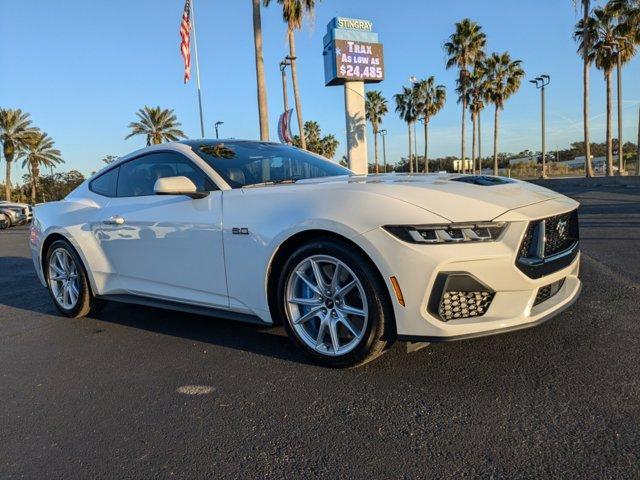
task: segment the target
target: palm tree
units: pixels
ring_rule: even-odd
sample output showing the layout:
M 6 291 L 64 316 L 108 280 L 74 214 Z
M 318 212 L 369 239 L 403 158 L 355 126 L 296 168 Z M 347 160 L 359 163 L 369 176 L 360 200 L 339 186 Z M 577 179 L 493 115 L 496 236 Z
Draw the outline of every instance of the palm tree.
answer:
M 7 201 L 11 201 L 11 167 L 14 159 L 26 145 L 29 137 L 35 133 L 36 129 L 31 126 L 31 121 L 28 113 L 24 112 L 20 109 L 0 109 L 0 141 L 3 147 L 3 152 L 6 163 L 5 198 Z
M 623 63 L 631 59 L 634 53 L 634 45 L 625 37 L 617 37 L 617 32 L 614 12 L 610 9 L 595 8 L 585 27 L 589 30 L 590 48 L 587 53 L 590 62 L 594 62 L 597 68 L 603 71 L 606 84 L 606 141 L 607 175 L 613 175 L 613 148 L 612 125 L 612 78 L 613 70 L 617 64 L 617 55 L 619 54 Z M 585 25 L 581 19 L 577 24 L 574 36 L 579 41 L 584 38 Z M 581 42 L 579 49 L 585 48 Z
M 127 139 L 136 135 L 146 135 L 147 139 L 146 145 L 159 144 L 168 141 L 176 141 L 182 138 L 187 138 L 183 131 L 178 128 L 182 125 L 177 121 L 177 118 L 172 109 L 162 109 L 158 106 L 154 107 L 145 106 L 136 113 L 140 121 L 132 122 L 127 127 L 131 129 L 131 133 L 124 138 Z
M 304 12 L 313 15 L 315 7 L 315 0 L 276 0 L 276 2 L 282 6 L 283 14 L 283 19 L 287 24 L 288 28 L 289 56 L 295 104 L 299 130 L 301 148 L 306 150 L 306 143 L 305 134 L 303 126 L 302 109 L 298 85 L 297 72 L 296 65 L 297 61 L 296 56 L 294 31 L 301 29 Z M 272 0 L 263 0 L 264 7 L 268 7 Z
M 329 159 L 331 159 L 335 156 L 337 149 L 339 145 L 339 141 L 338 141 L 333 134 L 328 134 L 321 139 L 322 149 L 322 155 Z
M 458 84 L 464 88 L 468 83 L 469 72 L 468 67 L 478 60 L 484 58 L 484 49 L 486 42 L 486 36 L 482 31 L 481 26 L 467 18 L 455 24 L 455 32 L 449 37 L 449 41 L 444 44 L 444 49 L 448 57 L 446 65 L 447 70 L 457 65 L 459 71 Z M 461 158 L 463 165 L 463 173 L 465 166 L 465 121 L 467 105 L 465 97 L 462 101 L 461 151 Z
M 519 60 L 512 60 L 508 52 L 500 54 L 494 53 L 485 61 L 487 80 L 487 92 L 486 96 L 495 107 L 494 120 L 494 175 L 498 175 L 498 142 L 499 120 L 499 111 L 504 109 L 504 104 L 506 100 L 516 93 L 520 86 L 524 71 L 521 67 L 522 62 Z
M 424 173 L 429 173 L 428 158 L 428 128 L 430 120 L 435 115 L 444 107 L 446 100 L 446 87 L 443 85 L 435 85 L 435 78 L 431 75 L 428 79 L 418 81 L 414 85 L 414 89 L 416 101 L 416 113 L 417 117 L 421 118 L 424 124 L 424 154 L 425 162 Z
M 591 61 L 588 54 L 591 42 L 589 35 L 589 29 L 583 29 L 582 37 L 578 51 L 582 56 L 583 60 L 583 125 L 584 137 L 585 159 L 585 173 L 587 177 L 593 177 L 594 174 L 591 162 L 589 122 L 589 70 Z M 582 20 L 583 24 L 587 24 L 590 12 L 590 0 L 573 0 L 574 5 L 577 6 L 577 2 L 580 1 L 583 8 L 583 16 Z
M 471 146 L 471 170 L 475 175 L 476 167 L 476 148 L 478 136 L 477 121 L 478 115 L 484 107 L 484 99 L 480 96 L 484 94 L 483 85 L 485 78 L 484 66 L 481 60 L 477 60 L 472 72 L 467 76 L 456 80 L 456 92 L 458 95 L 458 103 L 466 103 L 469 107 L 469 111 L 471 114 L 472 135 Z M 466 167 L 463 165 L 463 172 Z
M 64 163 L 60 150 L 54 148 L 54 142 L 52 138 L 47 135 L 47 133 L 39 131 L 30 135 L 27 141 L 25 148 L 21 153 L 24 158 L 22 165 L 23 169 L 26 165 L 29 170 L 31 178 L 31 203 L 36 204 L 36 193 L 40 172 L 40 167 L 51 168 L 60 163 Z
M 307 142 L 307 150 L 311 152 L 316 153 L 330 159 L 334 157 L 340 142 L 331 134 L 323 136 L 319 123 L 315 121 L 307 121 L 304 125 L 304 131 Z M 301 137 L 297 135 L 293 137 L 293 145 L 301 148 Z
M 366 93 L 365 109 L 366 119 L 371 122 L 374 138 L 375 173 L 379 174 L 378 147 L 378 139 L 379 127 L 382 122 L 383 118 L 388 112 L 387 100 L 380 91 L 370 91 Z
M 486 68 L 483 60 L 477 60 L 475 64 L 470 76 L 469 89 L 469 106 L 471 113 L 473 128 L 473 132 L 472 159 L 474 172 L 482 170 L 481 139 L 481 123 L 480 119 L 481 112 L 485 107 L 485 102 L 487 94 L 487 87 Z
M 628 62 L 635 54 L 635 46 L 640 44 L 640 0 L 610 0 L 605 7 L 613 16 L 616 22 L 614 29 L 617 51 L 619 52 L 616 56 L 616 63 L 618 86 L 618 154 L 619 172 L 624 171 L 624 143 L 622 137 L 622 64 Z M 623 49 L 627 50 L 630 55 L 623 56 Z
M 263 45 L 261 21 L 260 0 L 252 0 L 253 15 L 254 44 L 256 71 L 257 93 L 259 116 L 260 137 L 262 141 L 269 141 L 268 109 L 265 74 L 263 52 Z
M 413 174 L 412 147 L 412 130 L 411 126 L 416 119 L 417 118 L 416 111 L 415 93 L 412 88 L 407 87 L 403 87 L 403 92 L 394 95 L 394 99 L 396 103 L 396 107 L 395 111 L 398 113 L 402 120 L 406 122 L 408 126 L 409 154 L 409 172 Z

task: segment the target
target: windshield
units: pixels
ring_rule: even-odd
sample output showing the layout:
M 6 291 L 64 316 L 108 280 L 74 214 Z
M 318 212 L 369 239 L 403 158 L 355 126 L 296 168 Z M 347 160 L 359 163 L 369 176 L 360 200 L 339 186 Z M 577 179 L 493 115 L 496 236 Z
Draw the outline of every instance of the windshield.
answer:
M 289 183 L 304 179 L 333 176 L 351 175 L 351 171 L 332 161 L 299 149 L 284 145 L 246 141 L 214 142 L 200 141 L 188 142 L 194 152 L 204 160 L 233 188 L 238 188 L 264 184 Z

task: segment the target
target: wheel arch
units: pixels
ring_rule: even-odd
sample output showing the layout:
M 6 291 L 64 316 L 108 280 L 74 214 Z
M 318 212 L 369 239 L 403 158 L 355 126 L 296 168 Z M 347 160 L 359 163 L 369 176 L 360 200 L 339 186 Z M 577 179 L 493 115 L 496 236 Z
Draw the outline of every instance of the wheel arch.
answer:
M 277 293 L 278 275 L 285 263 L 287 258 L 299 247 L 311 241 L 322 239 L 329 239 L 338 241 L 347 245 L 361 254 L 364 259 L 368 262 L 374 273 L 385 287 L 382 292 L 391 307 L 390 310 L 393 316 L 391 320 L 391 324 L 395 334 L 396 325 L 394 305 L 391 295 L 390 287 L 380 269 L 376 264 L 368 253 L 362 247 L 352 240 L 345 236 L 332 231 L 321 229 L 310 229 L 297 232 L 283 241 L 273 255 L 267 271 L 267 297 L 270 314 L 274 325 L 281 325 L 282 322 L 278 315 L 277 300 Z
M 87 262 L 83 254 L 76 244 L 71 238 L 66 236 L 58 231 L 54 231 L 47 235 L 42 242 L 40 253 L 40 267 L 46 283 L 46 264 L 45 266 L 47 252 L 50 247 L 55 241 L 60 240 L 66 241 L 74 250 L 82 263 L 82 267 L 86 273 L 92 292 L 95 292 L 96 287 L 94 281 L 91 270 L 87 268 Z

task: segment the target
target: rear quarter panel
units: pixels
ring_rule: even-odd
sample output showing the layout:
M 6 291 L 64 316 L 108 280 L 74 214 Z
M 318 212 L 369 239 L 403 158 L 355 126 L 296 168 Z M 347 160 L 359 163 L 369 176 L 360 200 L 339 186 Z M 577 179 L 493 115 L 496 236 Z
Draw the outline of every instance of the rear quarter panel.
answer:
M 30 238 L 30 246 L 35 267 L 42 283 L 46 285 L 42 269 L 42 260 L 46 254 L 44 250 L 45 244 L 54 234 L 61 235 L 73 245 L 82 260 L 88 275 L 93 291 L 98 294 L 109 292 L 118 289 L 111 266 L 103 254 L 97 243 L 91 227 L 92 223 L 98 220 L 102 204 L 108 200 L 93 194 L 82 185 L 65 200 L 36 205 Z

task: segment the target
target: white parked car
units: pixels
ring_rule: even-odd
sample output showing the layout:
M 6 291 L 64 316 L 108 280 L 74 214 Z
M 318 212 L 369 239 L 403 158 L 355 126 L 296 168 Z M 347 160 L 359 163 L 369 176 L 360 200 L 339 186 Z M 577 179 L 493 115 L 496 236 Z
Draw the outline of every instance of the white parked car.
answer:
M 30 237 L 34 266 L 43 285 L 47 286 L 58 310 L 69 317 L 85 316 L 104 300 L 135 303 L 267 324 L 283 324 L 294 342 L 315 359 L 331 366 L 355 366 L 376 357 L 397 340 L 416 342 L 449 341 L 505 332 L 538 325 L 572 304 L 580 293 L 577 201 L 529 183 L 497 177 L 440 174 L 359 176 L 335 163 L 292 147 L 251 141 L 193 140 L 148 147 L 121 158 L 72 191 L 63 201 L 37 205 Z
M 10 227 L 12 223 L 11 220 L 11 214 L 10 212 L 6 212 L 1 209 L 0 210 L 0 230 L 2 230 Z
M 0 208 L 10 208 L 19 212 L 20 215 L 24 215 L 25 222 L 30 222 L 33 217 L 33 209 L 31 205 L 24 203 L 19 203 L 11 202 L 4 200 L 0 200 Z
M 9 227 L 22 225 L 28 222 L 28 218 L 25 212 L 21 207 L 11 206 L 11 204 L 6 204 L 0 203 L 0 213 L 2 217 L 2 228 L 7 228 Z

